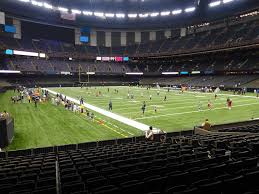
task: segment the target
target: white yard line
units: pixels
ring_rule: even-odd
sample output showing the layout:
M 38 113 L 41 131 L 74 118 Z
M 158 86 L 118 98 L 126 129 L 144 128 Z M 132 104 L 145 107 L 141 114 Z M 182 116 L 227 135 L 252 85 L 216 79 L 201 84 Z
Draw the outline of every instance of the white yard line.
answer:
M 227 109 L 227 107 L 223 107 L 219 108 L 215 108 L 211 110 L 207 109 L 206 110 L 194 111 L 185 112 L 175 113 L 161 115 L 153 116 L 145 117 L 137 118 L 134 120 L 141 120 L 155 118 L 165 117 L 169 116 L 178 115 L 187 114 L 201 112 L 211 111 L 216 110 Z M 258 103 L 254 103 L 239 105 L 233 106 L 233 108 L 237 107 L 248 106 L 256 104 L 259 105 L 259 101 Z
M 123 123 L 130 126 L 138 129 L 142 131 L 147 131 L 149 129 L 149 125 L 144 124 L 134 120 L 130 119 L 127 118 L 116 114 L 105 110 L 87 103 L 84 103 L 84 106 L 89 109 L 99 113 L 113 119 Z M 67 96 L 66 95 L 67 100 L 71 101 L 77 104 L 80 104 L 79 100 L 77 100 L 71 97 Z M 46 88 L 42 88 L 45 90 L 48 90 L 51 94 L 56 95 L 57 95 L 57 92 L 51 90 Z M 154 132 L 157 132 L 155 129 Z

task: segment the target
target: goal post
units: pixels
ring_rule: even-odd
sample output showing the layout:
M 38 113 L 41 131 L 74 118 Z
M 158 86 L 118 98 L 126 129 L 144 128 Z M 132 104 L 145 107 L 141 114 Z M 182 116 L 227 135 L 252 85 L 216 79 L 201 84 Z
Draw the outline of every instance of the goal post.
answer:
M 86 84 L 87 86 L 87 83 L 90 83 L 90 79 L 89 66 L 87 72 L 83 72 L 87 74 L 87 81 L 83 81 L 82 78 L 82 74 L 83 70 L 82 72 L 82 67 L 79 63 L 78 68 L 78 83 L 81 84 Z

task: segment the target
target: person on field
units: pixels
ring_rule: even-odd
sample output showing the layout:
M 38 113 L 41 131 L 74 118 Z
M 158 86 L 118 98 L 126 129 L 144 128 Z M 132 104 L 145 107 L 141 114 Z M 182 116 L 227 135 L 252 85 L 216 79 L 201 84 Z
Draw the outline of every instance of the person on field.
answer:
M 81 96 L 80 100 L 80 104 L 81 106 L 84 102 L 83 98 Z
M 230 111 L 232 108 L 232 104 L 233 104 L 231 99 L 229 97 L 227 100 L 227 106 Z
M 110 99 L 109 106 L 109 111 L 112 111 L 112 101 Z
M 208 102 L 208 109 L 211 110 L 212 108 L 212 104 L 210 100 Z
M 39 97 L 34 97 L 34 103 L 36 109 L 38 107 Z
M 141 106 L 142 112 L 143 116 L 144 115 L 146 108 L 146 102 L 144 100 L 142 107 Z
M 80 106 L 80 112 L 81 114 L 84 113 L 84 107 L 82 103 Z
M 29 94 L 27 97 L 29 103 L 31 103 L 31 96 Z

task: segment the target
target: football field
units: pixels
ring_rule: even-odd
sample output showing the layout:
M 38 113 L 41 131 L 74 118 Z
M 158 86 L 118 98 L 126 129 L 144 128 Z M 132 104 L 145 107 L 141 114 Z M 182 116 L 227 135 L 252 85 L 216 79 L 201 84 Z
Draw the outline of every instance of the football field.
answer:
M 108 87 L 58 88 L 50 88 L 59 93 L 78 99 L 81 97 L 88 103 L 103 109 L 108 110 L 109 101 L 112 101 L 113 108 L 112 112 L 117 114 L 148 125 L 151 125 L 156 128 L 164 130 L 168 132 L 178 131 L 191 129 L 195 126 L 200 125 L 206 118 L 213 124 L 217 124 L 248 120 L 252 118 L 259 118 L 259 100 L 252 93 L 244 96 L 234 95 L 229 92 L 220 92 L 215 100 L 215 95 L 210 93 L 190 92 L 186 92 L 182 93 L 175 90 L 170 90 L 169 92 L 165 89 L 156 89 L 156 88 L 148 90 L 146 88 L 136 87 L 126 87 Z M 228 110 L 226 101 L 228 97 L 233 101 L 233 106 L 232 110 Z M 145 100 L 147 107 L 145 112 L 143 115 L 141 108 Z M 211 110 L 207 109 L 208 102 L 210 100 L 213 106 Z
M 232 93 L 225 92 L 219 94 L 216 100 L 213 94 L 184 92 L 183 94 L 178 91 L 168 91 L 164 89 L 159 90 L 155 89 L 147 90 L 146 88 L 130 87 L 87 87 L 81 88 L 77 87 L 55 88 L 49 88 L 52 90 L 78 100 L 82 96 L 85 102 L 102 110 L 108 110 L 109 101 L 112 101 L 113 108 L 112 112 L 117 115 L 125 117 L 131 120 L 169 132 L 188 130 L 203 123 L 206 118 L 213 124 L 227 123 L 231 122 L 248 120 L 252 118 L 259 118 L 259 100 L 252 93 L 245 96 L 233 96 Z M 14 150 L 41 147 L 97 141 L 138 136 L 145 133 L 137 128 L 109 117 L 109 111 L 107 116 L 89 109 L 89 111 L 94 113 L 94 120 L 89 119 L 85 114 L 75 113 L 66 109 L 62 106 L 51 105 L 51 101 L 40 103 L 36 109 L 33 103 L 28 103 L 26 99 L 23 103 L 13 104 L 10 100 L 11 96 L 16 95 L 13 91 L 9 91 L 0 95 L 0 103 L 1 111 L 7 110 L 15 120 L 15 136 L 13 142 L 7 149 Z M 229 96 L 233 101 L 233 106 L 232 110 L 228 110 L 226 106 L 226 101 Z M 145 100 L 146 104 L 146 110 L 143 116 L 141 108 Z M 210 111 L 207 106 L 209 99 L 214 106 Z M 132 100 L 130 96 L 134 96 Z

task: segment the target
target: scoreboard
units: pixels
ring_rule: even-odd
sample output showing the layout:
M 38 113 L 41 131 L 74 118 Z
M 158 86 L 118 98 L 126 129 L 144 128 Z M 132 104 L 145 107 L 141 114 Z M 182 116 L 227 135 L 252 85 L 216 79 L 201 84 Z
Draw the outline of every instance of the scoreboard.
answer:
M 129 61 L 129 57 L 125 56 L 124 57 L 120 56 L 116 56 L 114 57 L 96 57 L 96 61 L 107 61 L 122 62 L 128 62 Z

